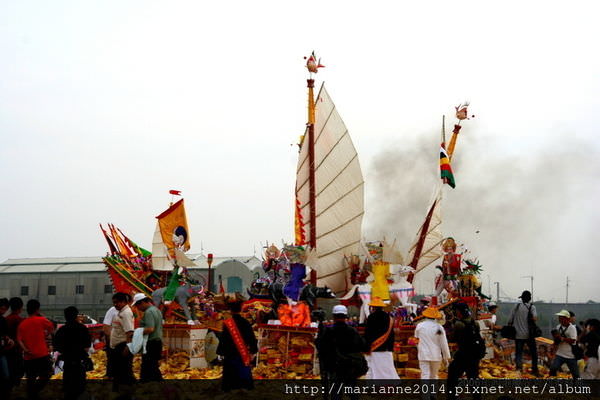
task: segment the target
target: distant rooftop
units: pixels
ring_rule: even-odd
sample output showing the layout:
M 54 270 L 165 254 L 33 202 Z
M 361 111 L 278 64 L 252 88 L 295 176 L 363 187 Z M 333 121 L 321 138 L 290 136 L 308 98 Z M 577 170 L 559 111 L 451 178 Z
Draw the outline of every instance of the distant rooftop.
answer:
M 98 272 L 106 270 L 106 268 L 102 261 L 102 257 L 57 257 L 53 258 L 32 258 L 10 259 L 0 263 L 0 273 L 39 273 L 62 272 Z M 244 264 L 251 270 L 261 266 L 261 260 L 254 256 L 241 256 L 239 257 L 214 257 L 212 267 L 215 268 L 220 264 L 229 261 L 237 261 Z M 192 269 L 207 269 L 208 267 L 206 255 L 200 254 L 188 254 L 188 257 L 196 263 L 198 267 L 192 267 Z

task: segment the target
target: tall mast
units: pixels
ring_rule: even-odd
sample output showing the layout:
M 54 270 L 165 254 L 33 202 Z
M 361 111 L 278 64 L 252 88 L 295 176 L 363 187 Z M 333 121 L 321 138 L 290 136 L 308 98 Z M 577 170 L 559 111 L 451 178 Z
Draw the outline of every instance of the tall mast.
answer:
M 309 187 L 310 221 L 310 237 L 308 245 L 312 248 L 316 248 L 316 195 L 315 172 L 315 154 L 314 150 L 315 140 L 314 134 L 315 116 L 314 83 L 314 79 L 311 78 L 307 80 L 308 94 L 308 145 L 309 173 Z
M 308 136 L 309 186 L 309 199 L 310 237 L 308 243 L 311 249 L 316 249 L 316 206 L 315 159 L 315 132 L 314 128 L 316 119 L 315 114 L 314 81 L 312 74 L 318 72 L 318 69 L 323 67 L 317 59 L 314 50 L 307 60 L 306 67 L 309 72 L 309 79 L 307 79 L 308 95 L 308 120 L 307 124 L 308 130 Z M 311 284 L 316 285 L 317 279 L 317 273 L 313 269 L 310 274 L 310 280 Z

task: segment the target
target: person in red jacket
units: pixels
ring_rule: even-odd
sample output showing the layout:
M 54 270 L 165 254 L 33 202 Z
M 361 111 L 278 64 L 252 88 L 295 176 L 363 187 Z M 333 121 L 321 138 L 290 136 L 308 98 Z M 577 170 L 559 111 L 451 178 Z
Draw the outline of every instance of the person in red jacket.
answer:
M 47 335 L 52 334 L 54 330 L 54 326 L 51 321 L 41 315 L 40 310 L 40 304 L 38 300 L 33 299 L 28 301 L 26 306 L 29 317 L 22 321 L 19 325 L 17 331 L 17 340 L 23 351 L 24 364 L 25 374 L 27 378 L 27 386 L 28 398 L 37 398 L 40 392 L 45 386 L 50 378 L 52 371 L 51 369 L 52 365 L 48 345 L 46 339 Z

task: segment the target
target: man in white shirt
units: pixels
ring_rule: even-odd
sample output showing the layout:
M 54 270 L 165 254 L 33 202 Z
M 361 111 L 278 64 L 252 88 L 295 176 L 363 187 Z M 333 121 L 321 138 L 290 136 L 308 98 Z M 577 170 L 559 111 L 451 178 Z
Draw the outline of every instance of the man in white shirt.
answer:
M 559 317 L 560 324 L 552 332 L 557 347 L 555 357 L 550 367 L 550 376 L 556 376 L 557 371 L 566 363 L 574 380 L 579 378 L 579 369 L 577 364 L 577 360 L 574 355 L 572 349 L 572 345 L 576 344 L 577 338 L 577 332 L 575 327 L 571 322 L 571 316 L 568 310 L 561 310 L 560 312 L 555 314 Z
M 113 305 L 106 313 L 103 322 L 103 331 L 105 338 L 105 351 L 107 359 L 106 370 L 106 378 L 113 378 L 114 376 L 113 370 L 112 353 L 110 346 L 110 337 L 112 322 L 114 318 L 118 313 L 117 309 Z
M 418 348 L 418 356 L 421 373 L 421 379 L 438 379 L 438 372 L 442 363 L 447 364 L 451 356 L 444 328 L 436 321 L 442 318 L 442 314 L 434 307 L 429 307 L 422 312 L 422 316 L 427 319 L 417 324 L 415 331 L 415 337 L 419 339 Z
M 106 372 L 106 378 L 114 378 L 112 354 L 113 355 L 112 349 L 110 347 L 110 341 L 112 325 L 113 319 L 117 316 L 119 312 L 114 305 L 108 309 L 103 320 L 103 332 L 105 336 L 105 352 L 107 357 Z M 131 303 L 131 296 L 128 294 L 124 294 L 127 298 L 127 303 Z
M 133 355 L 128 351 L 127 344 L 132 340 L 134 328 L 134 316 L 129 304 L 131 297 L 123 293 L 116 293 L 113 297 L 113 303 L 118 313 L 112 320 L 110 336 L 110 345 L 112 356 L 114 380 L 113 385 L 113 390 L 118 391 L 119 384 L 126 385 L 132 385 L 135 381 L 132 368 Z

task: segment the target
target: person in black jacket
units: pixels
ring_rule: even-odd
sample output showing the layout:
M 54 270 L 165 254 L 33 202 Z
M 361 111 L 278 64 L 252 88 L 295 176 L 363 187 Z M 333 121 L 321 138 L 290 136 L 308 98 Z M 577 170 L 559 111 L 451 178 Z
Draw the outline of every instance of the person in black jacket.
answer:
M 66 322 L 62 327 L 58 329 L 54 338 L 54 348 L 61 354 L 60 357 L 64 362 L 63 373 L 63 390 L 65 394 L 65 399 L 76 399 L 84 392 L 86 383 L 86 369 L 84 365 L 84 360 L 89 362 L 88 351 L 91 345 L 91 337 L 87 328 L 76 320 L 79 313 L 77 307 L 71 306 L 64 309 L 64 314 Z
M 322 337 L 319 341 L 319 349 L 323 363 L 321 367 L 321 374 L 326 374 L 330 381 L 335 387 L 355 385 L 359 376 L 356 371 L 355 361 L 363 361 L 365 369 L 361 374 L 366 374 L 366 361 L 362 355 L 366 350 L 366 346 L 364 340 L 353 327 L 347 325 L 347 308 L 342 305 L 337 305 L 333 307 L 333 314 L 334 322 L 333 326 L 324 330 Z M 339 398 L 334 389 L 332 399 Z
M 223 357 L 223 366 L 222 387 L 223 391 L 227 392 L 234 389 L 253 389 L 254 387 L 250 363 L 255 354 L 258 352 L 257 341 L 254 332 L 250 323 L 240 315 L 242 303 L 238 301 L 228 303 L 232 315 L 231 319 L 224 321 L 224 325 L 217 349 L 217 354 Z M 236 337 L 241 338 L 241 342 L 237 345 L 234 339 Z
M 8 362 L 8 354 L 15 346 L 14 341 L 8 336 L 8 325 L 6 320 L 3 315 L 9 309 L 9 300 L 3 297 L 0 301 L 0 397 L 7 398 L 10 392 L 10 382 L 11 375 Z
M 582 375 L 582 379 L 600 379 L 600 366 L 599 357 L 600 335 L 600 320 L 596 319 L 590 319 L 585 322 L 585 330 L 581 337 L 580 342 L 581 344 L 585 345 L 585 352 L 586 362 L 584 371 Z
M 467 304 L 463 303 L 456 303 L 454 307 L 457 320 L 455 322 L 453 327 L 452 342 L 457 343 L 458 349 L 455 353 L 453 359 L 449 365 L 447 382 L 448 388 L 448 399 L 454 399 L 458 398 L 454 392 L 460 378 L 465 374 L 470 379 L 477 379 L 479 374 L 479 363 L 482 357 L 480 346 L 484 343 L 479 331 L 479 327 L 471 316 L 471 312 Z M 480 394 L 474 394 L 474 399 L 480 399 Z
M 367 379 L 400 379 L 394 366 L 393 353 L 394 341 L 393 320 L 388 313 L 383 310 L 386 305 L 380 297 L 374 296 L 369 304 L 371 311 L 366 323 L 365 338 L 367 349 L 370 353 L 367 357 L 369 365 L 369 371 L 367 374 Z

